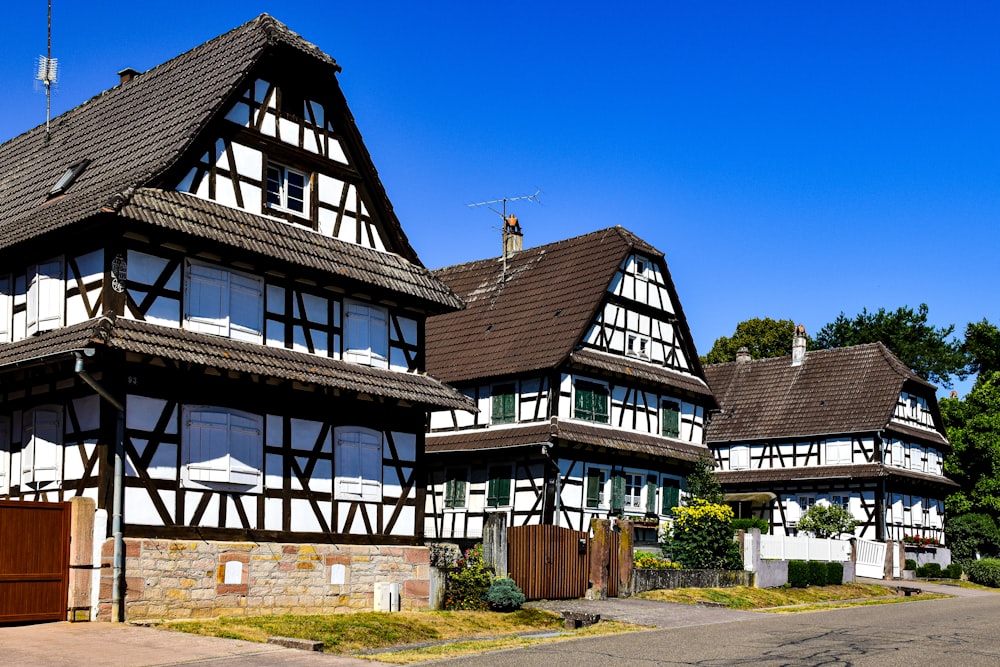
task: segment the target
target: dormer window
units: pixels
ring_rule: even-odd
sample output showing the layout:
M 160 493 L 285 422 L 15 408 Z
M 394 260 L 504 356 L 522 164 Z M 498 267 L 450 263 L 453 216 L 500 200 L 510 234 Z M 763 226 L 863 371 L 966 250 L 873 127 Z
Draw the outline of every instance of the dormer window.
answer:
M 638 334 L 628 334 L 627 339 L 627 346 L 626 355 L 637 357 L 644 359 L 648 359 L 649 338 Z
M 272 163 L 267 166 L 267 186 L 266 203 L 268 208 L 274 208 L 303 216 L 308 218 L 308 190 L 309 178 L 305 173 L 277 164 Z
M 72 164 L 52 187 L 47 194 L 48 199 L 64 194 L 91 162 L 88 158 Z

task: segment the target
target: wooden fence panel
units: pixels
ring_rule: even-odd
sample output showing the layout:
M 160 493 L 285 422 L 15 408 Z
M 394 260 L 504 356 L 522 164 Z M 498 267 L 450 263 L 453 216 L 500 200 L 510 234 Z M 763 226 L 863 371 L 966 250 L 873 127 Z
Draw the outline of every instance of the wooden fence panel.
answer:
M 12 501 L 0 501 L 0 622 L 16 622 L 66 619 L 68 600 L 69 543 L 71 519 L 70 503 L 43 503 Z
M 511 575 L 528 600 L 549 599 L 571 599 L 583 597 L 586 593 L 589 576 L 589 541 L 587 533 L 549 525 L 514 526 L 508 529 L 508 565 Z

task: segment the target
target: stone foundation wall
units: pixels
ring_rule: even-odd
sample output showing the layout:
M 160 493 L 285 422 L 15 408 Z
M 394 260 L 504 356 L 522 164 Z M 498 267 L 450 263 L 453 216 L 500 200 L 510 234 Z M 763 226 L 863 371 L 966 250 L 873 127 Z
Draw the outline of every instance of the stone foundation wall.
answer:
M 410 547 L 228 542 L 179 540 L 125 539 L 125 615 L 127 621 L 240 615 L 337 613 L 373 609 L 375 583 L 399 583 L 401 609 L 408 610 L 428 607 L 430 590 L 429 551 L 424 547 Z M 98 620 L 110 620 L 113 542 L 109 540 L 102 545 L 102 571 Z
M 658 570 L 634 569 L 632 577 L 632 594 L 652 590 L 684 588 L 688 587 L 703 588 L 712 588 L 746 586 L 753 586 L 753 573 L 741 570 Z

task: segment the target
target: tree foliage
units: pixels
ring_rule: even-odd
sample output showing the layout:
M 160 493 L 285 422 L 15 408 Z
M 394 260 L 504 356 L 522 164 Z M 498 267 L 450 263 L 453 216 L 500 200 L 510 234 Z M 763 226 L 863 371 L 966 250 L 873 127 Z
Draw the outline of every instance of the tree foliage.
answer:
M 968 323 L 965 333 L 965 341 L 962 348 L 969 358 L 969 370 L 973 373 L 978 373 L 980 377 L 987 376 L 996 371 L 1000 371 L 1000 329 L 983 318 L 982 322 Z
M 672 560 L 689 569 L 719 569 L 738 570 L 743 569 L 742 555 L 738 544 L 734 539 L 734 533 L 732 528 L 733 512 L 729 506 L 710 502 L 696 497 L 689 505 L 675 509 L 675 516 L 670 533 L 664 536 L 664 551 L 669 553 Z
M 697 499 L 703 500 L 709 503 L 718 504 L 723 503 L 724 493 L 714 473 L 715 461 L 707 456 L 701 456 L 696 463 L 694 469 L 686 478 L 686 484 L 689 495 L 692 500 Z
M 776 320 L 769 318 L 754 318 L 738 323 L 732 337 L 720 337 L 715 341 L 711 350 L 700 361 L 711 364 L 735 361 L 737 352 L 740 347 L 747 347 L 752 359 L 758 359 L 778 357 L 790 354 L 795 324 L 792 320 Z
M 971 513 L 949 518 L 945 526 L 945 536 L 954 560 L 960 563 L 967 563 L 977 559 L 977 554 L 983 557 L 995 557 L 1000 555 L 1000 532 L 991 516 L 979 513 Z
M 834 538 L 842 534 L 851 534 L 858 523 L 853 517 L 848 510 L 841 505 L 837 504 L 826 505 L 814 504 L 806 512 L 798 522 L 798 528 L 803 531 L 809 532 L 818 538 Z
M 954 331 L 954 324 L 938 328 L 927 324 L 928 306 L 922 303 L 915 312 L 912 308 L 901 307 L 892 312 L 881 307 L 876 313 L 869 313 L 866 308 L 853 318 L 848 318 L 843 312 L 832 322 L 823 327 L 817 334 L 813 342 L 816 349 L 827 349 L 876 342 L 881 342 L 888 348 L 905 364 L 922 378 L 945 387 L 950 387 L 952 376 L 962 380 L 967 376 L 968 356 L 959 340 L 949 340 Z
M 994 517 L 1000 516 L 1000 371 L 979 377 L 973 389 L 964 399 L 949 398 L 940 400 L 942 416 L 953 450 L 945 459 L 945 472 L 962 487 L 947 498 L 947 510 L 953 516 L 970 513 L 984 513 Z

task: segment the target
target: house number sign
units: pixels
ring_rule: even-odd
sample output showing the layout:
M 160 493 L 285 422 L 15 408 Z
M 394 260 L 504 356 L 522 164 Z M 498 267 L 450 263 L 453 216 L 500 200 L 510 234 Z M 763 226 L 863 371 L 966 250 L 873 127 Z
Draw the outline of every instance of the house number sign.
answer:
M 112 261 L 111 268 L 112 288 L 114 292 L 121 293 L 125 291 L 125 282 L 127 278 L 127 261 L 119 252 Z

